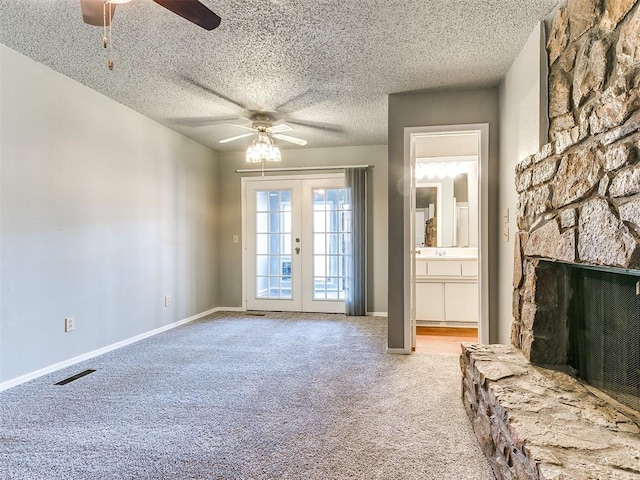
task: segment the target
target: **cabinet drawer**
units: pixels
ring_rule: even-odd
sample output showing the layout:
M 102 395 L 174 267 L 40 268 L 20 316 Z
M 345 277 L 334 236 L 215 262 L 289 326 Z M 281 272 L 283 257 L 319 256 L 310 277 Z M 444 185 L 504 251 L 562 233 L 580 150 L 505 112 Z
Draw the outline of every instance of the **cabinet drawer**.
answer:
M 472 260 L 474 261 L 462 261 L 461 264 L 462 276 L 478 276 L 478 264 L 477 260 Z
M 416 263 L 416 276 L 426 276 L 427 274 L 427 262 L 423 260 L 417 260 Z
M 433 262 L 428 262 L 427 273 L 430 276 L 461 276 L 461 263 L 458 261 L 435 261 Z

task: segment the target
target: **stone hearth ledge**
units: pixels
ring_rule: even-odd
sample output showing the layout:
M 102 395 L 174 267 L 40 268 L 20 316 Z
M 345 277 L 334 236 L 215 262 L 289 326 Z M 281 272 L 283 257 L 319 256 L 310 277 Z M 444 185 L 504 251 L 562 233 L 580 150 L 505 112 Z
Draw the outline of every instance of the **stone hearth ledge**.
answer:
M 640 429 L 631 416 L 597 396 L 571 376 L 560 372 L 532 365 L 519 350 L 512 346 L 463 343 L 461 360 L 463 401 L 477 437 L 485 454 L 489 460 L 498 480 L 609 480 L 640 480 Z

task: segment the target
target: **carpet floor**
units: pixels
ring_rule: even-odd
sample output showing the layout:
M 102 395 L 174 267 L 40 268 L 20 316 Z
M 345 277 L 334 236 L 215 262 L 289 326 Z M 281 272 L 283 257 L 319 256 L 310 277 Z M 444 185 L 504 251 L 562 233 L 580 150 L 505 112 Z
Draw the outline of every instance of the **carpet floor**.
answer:
M 431 479 L 472 480 L 494 479 L 489 466 L 480 450 L 461 402 L 460 372 L 457 355 L 424 353 L 407 356 L 385 354 L 386 318 L 346 317 L 342 315 L 269 313 L 262 317 L 221 312 L 0 393 L 0 479 Z M 97 371 L 63 386 L 53 384 L 87 368 Z

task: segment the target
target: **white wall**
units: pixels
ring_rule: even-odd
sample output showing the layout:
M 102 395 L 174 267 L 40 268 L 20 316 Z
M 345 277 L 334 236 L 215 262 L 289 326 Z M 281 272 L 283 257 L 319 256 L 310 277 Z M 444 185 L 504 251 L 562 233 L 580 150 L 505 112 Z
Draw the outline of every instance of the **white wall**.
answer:
M 500 229 L 509 228 L 509 242 L 501 240 L 499 244 L 499 342 L 509 344 L 510 325 L 512 320 L 512 292 L 514 236 L 517 231 L 516 218 L 517 194 L 515 190 L 515 165 L 528 155 L 536 153 L 547 141 L 548 128 L 547 111 L 547 59 L 544 44 L 544 26 L 540 23 L 532 33 L 523 49 L 499 86 L 500 142 L 499 200 L 500 218 Z M 509 209 L 509 223 L 502 222 L 502 215 L 505 209 Z
M 216 153 L 0 44 L 0 383 L 171 323 L 217 306 Z M 76 330 L 67 334 L 63 330 L 64 317 L 75 316 Z M 166 294 L 172 296 L 172 307 L 163 307 Z
M 388 223 L 387 206 L 387 146 L 364 146 L 353 147 L 288 149 L 282 151 L 283 162 L 277 167 L 345 165 L 372 165 L 368 177 L 368 211 L 367 312 L 387 313 L 387 227 Z M 241 201 L 241 174 L 234 173 L 236 169 L 256 168 L 245 162 L 244 151 L 221 153 L 219 168 L 219 200 L 220 222 L 219 226 L 220 292 L 220 305 L 224 307 L 240 307 L 242 302 L 241 240 L 237 245 L 232 243 L 233 234 L 241 235 L 241 218 L 242 214 Z M 289 172 L 293 174 L 303 174 L 306 172 Z

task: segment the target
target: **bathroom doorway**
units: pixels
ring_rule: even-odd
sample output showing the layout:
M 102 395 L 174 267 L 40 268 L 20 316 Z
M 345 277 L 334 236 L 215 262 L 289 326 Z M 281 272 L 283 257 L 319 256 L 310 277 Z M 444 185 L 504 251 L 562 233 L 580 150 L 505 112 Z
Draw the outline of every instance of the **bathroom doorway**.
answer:
M 487 251 L 487 188 L 485 176 L 488 153 L 488 124 L 435 127 L 415 127 L 405 129 L 405 152 L 409 152 L 411 169 L 410 248 L 410 302 L 409 319 L 404 321 L 412 350 L 436 350 L 449 351 L 465 341 L 479 341 L 484 343 L 488 340 Z

